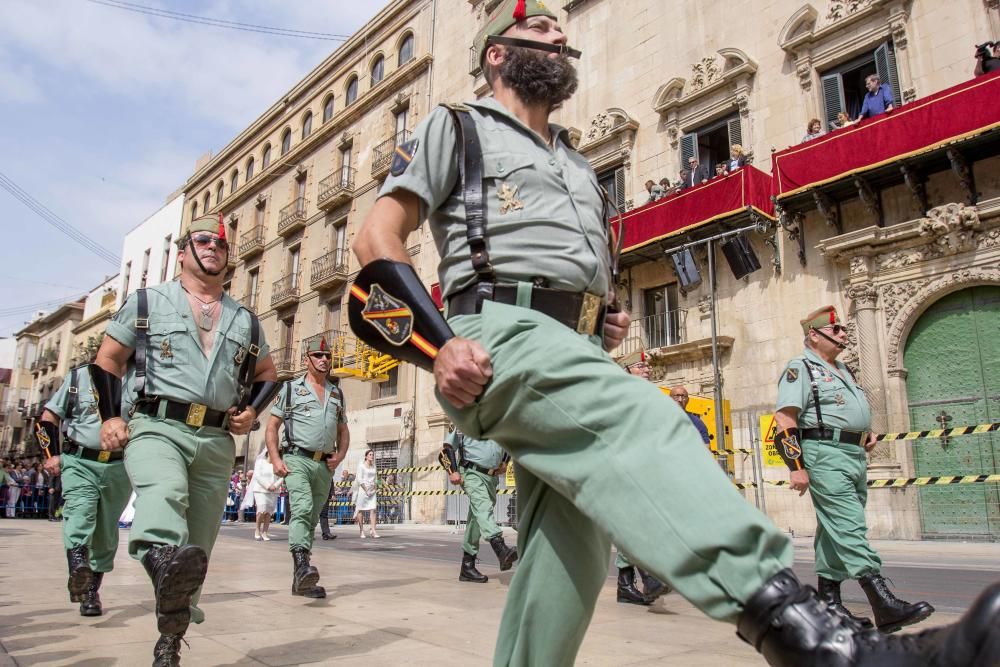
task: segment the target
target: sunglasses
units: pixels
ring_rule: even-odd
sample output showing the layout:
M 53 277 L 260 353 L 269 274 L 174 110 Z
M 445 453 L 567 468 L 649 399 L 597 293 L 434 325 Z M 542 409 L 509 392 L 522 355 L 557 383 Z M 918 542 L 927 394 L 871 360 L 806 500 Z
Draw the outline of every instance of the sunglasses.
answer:
M 309 356 L 315 359 L 331 359 L 331 353 L 315 352 L 317 353 L 309 353 Z
M 192 235 L 191 239 L 195 246 L 201 248 L 207 247 L 214 242 L 217 248 L 224 250 L 228 250 L 228 241 L 225 239 L 221 239 L 216 236 L 205 234 L 200 235 Z
M 821 327 L 824 328 L 830 328 L 835 335 L 838 335 L 843 332 L 846 332 L 846 327 L 842 325 L 838 324 L 834 324 L 832 325 L 828 325 L 828 327 Z

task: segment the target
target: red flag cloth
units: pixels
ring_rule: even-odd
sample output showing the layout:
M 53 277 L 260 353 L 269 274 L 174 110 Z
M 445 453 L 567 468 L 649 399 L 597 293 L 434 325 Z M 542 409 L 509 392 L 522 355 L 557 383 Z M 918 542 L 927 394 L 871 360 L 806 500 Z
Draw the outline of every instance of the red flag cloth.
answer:
M 220 210 L 219 214 L 219 221 L 218 236 L 220 240 L 226 240 L 226 234 L 223 215 Z
M 623 252 L 631 251 L 664 238 L 682 233 L 707 223 L 746 211 L 748 207 L 769 218 L 774 219 L 774 209 L 770 197 L 772 186 L 770 176 L 751 165 L 747 165 L 732 173 L 682 191 L 624 214 L 623 219 L 625 229 Z
M 818 138 L 781 151 L 772 155 L 772 170 L 774 193 L 779 200 L 802 190 L 880 166 L 888 162 L 939 148 L 947 144 L 1000 126 L 1000 72 L 995 72 L 962 83 L 847 128 L 834 131 Z

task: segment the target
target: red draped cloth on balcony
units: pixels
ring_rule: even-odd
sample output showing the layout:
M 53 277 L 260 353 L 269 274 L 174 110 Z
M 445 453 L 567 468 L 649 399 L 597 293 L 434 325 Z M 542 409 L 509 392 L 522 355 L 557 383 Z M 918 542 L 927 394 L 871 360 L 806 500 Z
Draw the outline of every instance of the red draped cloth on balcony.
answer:
M 774 215 L 773 205 L 770 198 L 772 187 L 770 176 L 750 164 L 724 177 L 719 177 L 633 210 L 623 215 L 625 233 L 623 252 L 634 250 L 653 242 L 688 231 L 701 225 L 752 209 L 758 213 L 773 219 Z
M 811 186 L 815 186 L 909 156 L 936 149 L 944 145 L 1000 126 L 1000 73 L 991 73 L 971 80 L 865 121 L 858 125 L 836 131 L 772 155 L 774 194 L 780 199 Z

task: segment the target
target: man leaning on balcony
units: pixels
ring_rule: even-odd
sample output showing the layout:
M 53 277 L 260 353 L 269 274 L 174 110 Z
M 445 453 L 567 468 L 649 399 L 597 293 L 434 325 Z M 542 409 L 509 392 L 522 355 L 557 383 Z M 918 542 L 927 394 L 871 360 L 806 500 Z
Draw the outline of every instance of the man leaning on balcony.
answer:
M 864 81 L 868 92 L 865 94 L 861 112 L 855 122 L 885 113 L 894 109 L 893 96 L 889 85 L 881 83 L 878 74 L 869 74 Z

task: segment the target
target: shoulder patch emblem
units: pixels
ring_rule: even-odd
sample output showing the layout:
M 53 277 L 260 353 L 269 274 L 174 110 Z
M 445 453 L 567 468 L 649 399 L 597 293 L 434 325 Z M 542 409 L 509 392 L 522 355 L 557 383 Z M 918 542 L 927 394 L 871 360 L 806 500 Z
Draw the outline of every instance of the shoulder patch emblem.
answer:
M 390 295 L 377 283 L 372 283 L 369 292 L 369 297 L 361 316 L 367 321 L 392 345 L 401 346 L 409 341 L 413 331 L 413 313 L 406 303 Z
M 789 367 L 786 372 L 785 378 L 787 382 L 792 383 L 796 382 L 798 378 L 799 374 L 798 369 Z
M 394 176 L 399 176 L 403 174 L 413 159 L 416 155 L 418 147 L 418 139 L 411 139 L 395 148 L 390 167 L 390 173 Z

